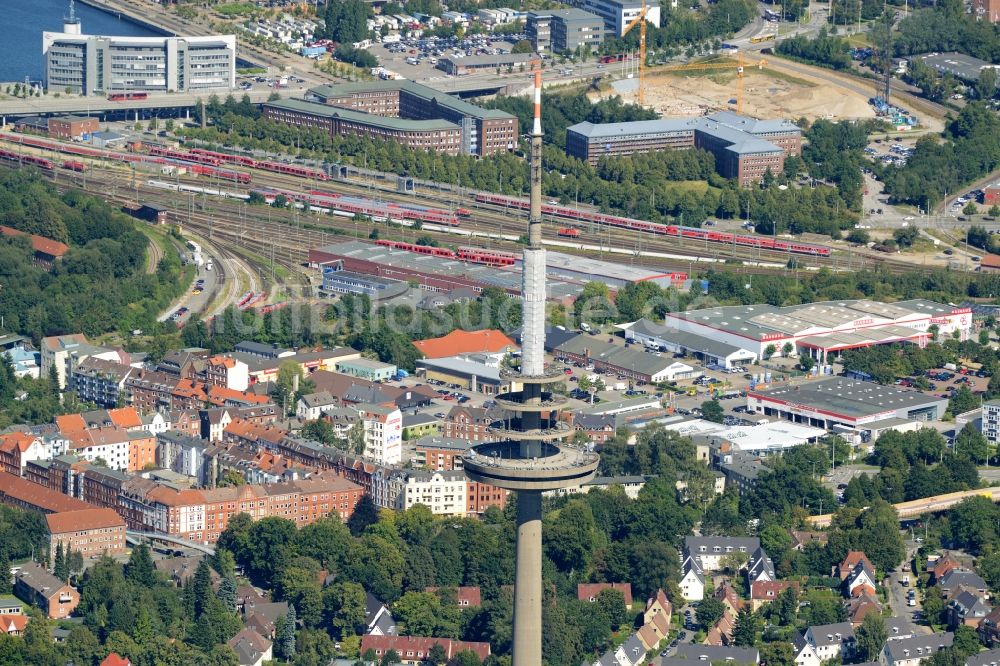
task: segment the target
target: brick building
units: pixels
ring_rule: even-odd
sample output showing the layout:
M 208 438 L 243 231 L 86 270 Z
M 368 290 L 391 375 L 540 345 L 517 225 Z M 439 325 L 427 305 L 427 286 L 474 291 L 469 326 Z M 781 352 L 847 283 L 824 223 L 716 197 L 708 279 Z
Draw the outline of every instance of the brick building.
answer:
M 472 442 L 485 442 L 496 441 L 497 437 L 487 432 L 488 427 L 497 419 L 484 408 L 455 406 L 449 412 L 443 423 L 443 436 L 447 438 L 462 439 Z
M 373 116 L 413 122 L 441 121 L 458 130 L 457 154 L 466 154 L 480 156 L 513 150 L 518 138 L 518 123 L 515 116 L 499 110 L 484 109 L 426 86 L 407 80 L 392 80 L 350 84 L 318 86 L 309 90 L 308 99 L 329 106 L 337 107 L 354 112 L 349 123 L 359 123 L 358 131 L 365 131 L 364 126 L 371 123 L 374 128 Z M 263 108 L 266 117 L 268 104 Z
M 75 609 L 79 603 L 79 594 L 75 589 L 61 581 L 37 563 L 30 562 L 23 565 L 15 577 L 14 586 L 14 594 L 22 600 L 41 609 L 50 619 L 59 619 L 69 617 Z
M 64 116 L 52 117 L 48 119 L 48 135 L 52 138 L 68 140 L 81 140 L 87 135 L 100 131 L 99 119 L 95 117 L 71 115 Z
M 785 158 L 801 153 L 801 128 L 786 120 L 759 120 L 724 111 L 700 117 L 598 124 L 584 122 L 567 128 L 566 153 L 596 166 L 602 157 L 620 157 L 629 155 L 692 148 L 707 150 L 715 156 L 718 172 L 725 177 L 736 179 L 742 185 L 758 182 L 769 169 L 774 176 L 782 172 Z
M 49 537 L 50 553 L 56 553 L 58 544 L 62 544 L 64 554 L 69 551 L 80 552 L 85 559 L 104 554 L 119 555 L 125 553 L 125 522 L 112 508 L 93 508 L 78 511 L 62 512 L 45 516 Z

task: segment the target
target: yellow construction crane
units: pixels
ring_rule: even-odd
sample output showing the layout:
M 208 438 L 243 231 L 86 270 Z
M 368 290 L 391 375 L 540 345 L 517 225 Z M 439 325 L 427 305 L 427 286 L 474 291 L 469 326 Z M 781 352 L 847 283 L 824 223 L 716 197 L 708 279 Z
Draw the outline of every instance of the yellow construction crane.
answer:
M 735 63 L 729 60 L 723 61 L 708 61 L 700 63 L 693 63 L 682 65 L 669 66 L 661 68 L 664 71 L 687 71 L 707 69 L 731 69 L 735 68 L 737 72 L 737 113 L 743 113 L 744 83 L 743 79 L 745 66 L 755 66 L 760 70 L 768 63 L 764 59 L 747 63 L 746 64 L 740 52 Z M 640 86 L 640 104 L 642 99 Z
M 640 29 L 639 62 L 638 99 L 639 105 L 644 105 L 645 101 L 644 92 L 644 83 L 646 64 L 647 6 L 645 0 L 642 0 L 640 12 L 625 28 L 622 33 L 622 37 L 628 34 L 635 25 L 639 23 Z

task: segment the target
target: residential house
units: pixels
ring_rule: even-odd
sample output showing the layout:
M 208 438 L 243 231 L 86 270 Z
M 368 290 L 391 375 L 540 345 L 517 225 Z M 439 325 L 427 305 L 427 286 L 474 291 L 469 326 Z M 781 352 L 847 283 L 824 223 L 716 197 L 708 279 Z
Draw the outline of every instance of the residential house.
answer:
M 787 589 L 791 587 L 798 591 L 799 587 L 798 583 L 794 581 L 766 581 L 762 580 L 753 582 L 750 586 L 750 598 L 752 610 L 757 611 L 765 604 L 774 601 Z
M 797 666 L 818 666 L 829 659 L 838 658 L 848 662 L 856 650 L 856 639 L 853 626 L 848 622 L 832 624 L 809 627 L 804 634 L 797 634 L 793 642 L 794 653 Z
M 90 344 L 83 333 L 44 337 L 41 342 L 41 377 L 48 377 L 50 372 L 54 372 L 60 389 L 66 388 L 71 378 L 72 369 L 79 363 L 92 356 L 99 356 L 113 361 L 114 355 L 107 355 L 114 350 Z
M 465 331 L 457 329 L 445 336 L 412 342 L 414 346 L 428 359 L 442 358 L 465 354 L 481 353 L 494 354 L 503 354 L 511 352 L 517 349 L 517 343 L 501 331 L 488 329 L 477 331 Z
M 24 615 L 24 608 L 21 601 L 14 597 L 9 595 L 0 595 L 0 618 L 12 615 Z
M 950 554 L 946 554 L 933 560 L 928 559 L 926 569 L 931 575 L 932 583 L 939 581 L 950 571 L 956 569 L 963 569 L 965 568 L 960 561 Z
M 265 638 L 252 629 L 244 628 L 226 643 L 236 654 L 239 661 L 239 666 L 262 666 L 263 662 L 270 661 L 273 657 L 271 641 Z
M 460 586 L 449 588 L 427 587 L 425 592 L 436 593 L 441 592 L 443 602 L 454 590 L 454 603 L 461 608 L 476 608 L 481 606 L 481 590 L 479 586 Z
M 760 541 L 757 537 L 689 536 L 685 540 L 685 555 L 699 559 L 702 571 L 716 571 L 723 568 L 722 560 L 727 555 L 738 552 L 743 553 L 748 557 L 760 548 Z
M 496 436 L 488 432 L 488 428 L 497 420 L 496 415 L 484 408 L 461 406 L 455 406 L 448 413 L 443 423 L 442 435 L 446 438 L 464 439 L 473 442 L 490 442 L 498 440 Z
M 237 359 L 223 356 L 213 356 L 206 361 L 204 370 L 205 382 L 210 386 L 216 386 L 238 391 L 246 391 L 249 387 L 249 368 L 247 364 Z
M 112 651 L 105 659 L 100 662 L 99 666 L 132 666 L 132 663 L 128 657 L 123 657 Z
M 437 644 L 444 648 L 445 654 L 449 661 L 462 651 L 469 650 L 475 653 L 480 660 L 485 660 L 490 654 L 490 643 L 462 641 L 444 638 L 409 636 L 367 634 L 362 638 L 360 650 L 362 655 L 372 650 L 378 659 L 382 659 L 387 652 L 394 651 L 399 655 L 400 663 L 407 665 L 420 666 L 425 663 L 433 646 Z
M 626 607 L 631 607 L 632 603 L 632 592 L 630 583 L 589 583 L 587 584 L 578 584 L 578 600 L 588 602 L 595 602 L 600 592 L 606 589 L 612 589 L 620 591 L 623 595 Z
M 872 594 L 876 592 L 877 583 L 874 570 L 864 561 L 858 561 L 856 565 L 843 581 L 843 588 L 846 596 L 851 597 L 855 597 L 865 593 Z
M 193 555 L 172 557 L 154 560 L 154 566 L 156 570 L 162 573 L 177 587 L 183 587 L 189 579 L 193 577 L 204 556 L 201 552 Z M 219 577 L 213 568 L 211 573 L 215 574 L 213 580 Z M 242 606 L 238 601 L 238 608 L 242 613 Z M 263 601 L 262 597 L 258 600 Z
M 996 646 L 1000 646 L 1000 606 L 992 609 L 984 618 L 978 627 L 977 631 L 983 644 L 990 648 Z
M 296 416 L 304 421 L 317 420 L 323 415 L 323 411 L 338 405 L 339 401 L 328 392 L 323 391 L 303 395 L 297 402 L 296 412 Z
M 586 414 L 576 413 L 574 416 L 574 426 L 577 431 L 582 432 L 586 435 L 589 441 L 601 444 L 605 443 L 614 437 L 616 425 L 616 416 L 613 414 Z
M 30 433 L 16 431 L 0 435 L 0 469 L 16 476 L 24 476 L 27 464 L 33 461 L 50 458 L 52 454 L 51 447 L 47 446 L 44 439 Z
M 994 649 L 990 649 L 970 656 L 966 658 L 964 666 L 1000 666 L 1000 650 Z
M 945 573 L 937 583 L 937 585 L 945 598 L 950 598 L 954 592 L 957 592 L 960 587 L 975 591 L 984 598 L 989 598 L 989 590 L 988 586 L 982 578 L 974 572 L 964 569 L 952 569 Z
M 748 583 L 752 586 L 753 583 L 763 581 L 772 581 L 776 580 L 774 565 L 771 559 L 762 548 L 758 548 L 752 553 L 747 561 L 746 574 Z
M 50 573 L 41 565 L 32 562 L 23 565 L 14 578 L 14 594 L 23 601 L 39 608 L 51 619 L 60 619 L 69 617 L 75 609 L 79 603 L 79 594 L 75 589 L 60 580 Z
M 688 601 L 700 601 L 704 599 L 705 585 L 705 576 L 700 564 L 695 558 L 689 557 L 683 562 L 683 569 L 684 573 L 679 585 L 683 598 Z
M 730 606 L 726 606 L 722 616 L 713 626 L 709 628 L 704 642 L 709 645 L 716 646 L 727 646 L 732 644 L 736 621 L 737 614 L 731 610 Z
M 288 615 L 289 607 L 286 602 L 269 602 L 265 601 L 254 603 L 247 602 L 244 608 L 244 626 L 251 629 L 261 636 L 271 640 L 275 639 L 277 622 L 284 616 Z
M 4 615 L 0 614 L 0 633 L 4 633 L 10 636 L 19 636 L 23 635 L 25 629 L 30 619 L 28 615 Z
M 963 625 L 976 628 L 980 625 L 993 608 L 984 597 L 969 590 L 963 589 L 948 602 L 947 613 L 949 627 L 953 630 L 959 626 Z
M 669 626 L 672 615 L 672 605 L 662 589 L 658 589 L 654 597 L 648 598 L 643 616 L 644 625 L 652 622 L 654 617 L 661 616 L 666 618 L 666 622 Z
M 863 563 L 869 570 L 874 571 L 874 567 L 868 559 L 863 551 L 849 551 L 842 562 L 835 568 L 834 573 L 843 581 L 853 572 L 858 563 Z
M 882 614 L 882 605 L 878 599 L 872 594 L 866 591 L 859 596 L 848 599 L 846 605 L 848 620 L 854 627 L 858 627 L 863 623 L 864 617 L 871 613 Z
M 370 593 L 366 593 L 366 604 L 365 608 L 366 616 L 366 623 L 365 634 L 376 636 L 394 636 L 398 635 L 397 626 L 387 606 Z
M 937 652 L 952 645 L 954 634 L 950 632 L 922 635 L 902 640 L 887 641 L 880 655 L 879 661 L 885 666 L 919 666 L 922 660 L 930 658 Z
M 670 630 L 670 624 L 667 614 L 660 613 L 653 615 L 651 619 L 645 622 L 636 633 L 643 645 L 649 650 L 658 648 L 663 641 L 669 636 Z
M 792 549 L 798 551 L 803 550 L 806 545 L 813 543 L 820 545 L 826 545 L 828 538 L 828 533 L 824 532 L 810 531 L 798 531 L 792 530 L 790 534 L 792 538 Z
M 732 614 L 735 617 L 743 607 L 745 603 L 729 581 L 727 580 L 718 586 L 714 595 L 715 599 L 721 602 Z
M 884 618 L 884 624 L 886 629 L 887 640 L 901 640 L 910 638 L 921 633 L 908 617 L 898 616 L 900 617 L 890 617 Z
M 615 651 L 614 656 L 618 663 L 624 666 L 638 666 L 644 662 L 647 649 L 642 642 L 638 635 L 633 634 L 622 643 Z

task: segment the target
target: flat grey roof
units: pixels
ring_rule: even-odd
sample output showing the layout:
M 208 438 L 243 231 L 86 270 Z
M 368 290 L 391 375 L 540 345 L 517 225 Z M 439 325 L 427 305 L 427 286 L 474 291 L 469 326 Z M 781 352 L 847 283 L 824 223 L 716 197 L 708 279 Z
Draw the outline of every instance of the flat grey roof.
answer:
M 682 136 L 701 131 L 731 143 L 726 149 L 739 154 L 775 152 L 782 148 L 759 136 L 774 133 L 802 132 L 797 126 L 786 120 L 760 120 L 728 112 L 718 112 L 706 116 L 679 118 L 663 118 L 655 120 L 595 124 L 588 122 L 579 123 L 568 128 L 566 132 L 578 134 L 589 139 L 640 138 L 652 135 L 665 135 Z
M 458 66 L 481 66 L 486 67 L 512 64 L 516 65 L 529 62 L 534 59 L 536 60 L 540 57 L 536 54 L 519 53 L 517 54 L 485 55 L 475 56 L 469 56 L 460 58 L 452 57 L 443 57 L 439 60 L 450 62 Z
M 430 368 L 454 373 L 459 376 L 468 377 L 476 376 L 478 382 L 483 382 L 491 384 L 500 384 L 500 378 L 499 369 L 490 367 L 477 363 L 453 357 L 433 359 L 421 359 L 416 362 L 418 367 Z
M 528 13 L 529 17 L 541 18 L 546 16 L 553 17 L 557 17 L 563 20 L 572 21 L 576 21 L 591 20 L 603 22 L 603 18 L 597 15 L 578 8 L 571 8 L 569 9 L 557 9 L 545 11 L 545 10 L 532 11 Z
M 318 248 L 322 252 L 364 260 L 388 266 L 397 267 L 432 274 L 466 278 L 485 285 L 520 292 L 522 279 L 520 269 L 499 269 L 426 255 L 422 255 L 359 241 L 348 241 Z M 582 291 L 583 285 L 550 278 L 546 280 L 546 287 L 549 298 L 560 298 L 577 295 Z
M 839 377 L 831 377 L 798 385 L 759 391 L 749 391 L 748 395 L 753 394 L 766 399 L 774 399 L 793 404 L 799 404 L 849 418 L 860 418 L 894 410 L 917 408 L 948 401 L 941 398 L 927 395 L 915 390 L 903 390 L 870 382 L 861 381 Z
M 739 347 L 714 340 L 698 334 L 682 331 L 672 327 L 655 323 L 645 319 L 640 319 L 633 326 L 631 330 L 647 335 L 656 337 L 694 352 L 703 353 L 721 358 L 725 358 L 743 350 Z
M 947 72 L 967 81 L 978 82 L 981 70 L 986 67 L 998 68 L 1000 65 L 994 65 L 978 58 L 954 52 L 936 53 L 912 56 L 912 59 L 920 59 L 926 64 L 940 73 Z
M 371 91 L 389 91 L 396 90 L 428 100 L 434 100 L 440 105 L 468 116 L 477 118 L 504 119 L 515 118 L 510 113 L 495 109 L 485 109 L 455 97 L 409 80 L 391 80 L 331 85 L 323 85 L 312 88 L 307 92 L 320 97 L 329 98 L 353 95 Z
M 567 273 L 578 278 L 582 275 L 589 279 L 604 278 L 626 283 L 631 282 L 648 280 L 655 281 L 659 278 L 666 280 L 670 279 L 662 271 L 640 266 L 629 265 L 554 251 L 546 251 L 547 274 Z
M 414 120 L 382 116 L 347 109 L 317 102 L 312 102 L 296 99 L 285 99 L 265 103 L 263 106 L 310 114 L 328 118 L 342 118 L 346 120 L 397 131 L 410 131 L 461 130 L 457 124 L 442 119 Z

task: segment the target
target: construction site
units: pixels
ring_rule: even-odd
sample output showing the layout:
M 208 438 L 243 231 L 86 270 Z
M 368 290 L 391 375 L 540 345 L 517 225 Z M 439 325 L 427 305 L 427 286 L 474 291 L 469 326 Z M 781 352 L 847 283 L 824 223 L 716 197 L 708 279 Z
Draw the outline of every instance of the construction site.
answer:
M 867 96 L 800 74 L 793 76 L 771 70 L 766 64 L 759 69 L 755 63 L 744 66 L 742 82 L 742 113 L 756 118 L 861 119 L 876 118 L 875 109 L 869 104 Z M 645 74 L 645 105 L 665 116 L 696 116 L 719 110 L 737 110 L 740 94 L 736 61 L 731 61 L 728 68 L 665 71 L 656 68 Z M 606 89 L 591 94 L 592 101 L 618 95 L 626 102 L 638 102 L 638 82 L 636 78 L 617 80 Z

